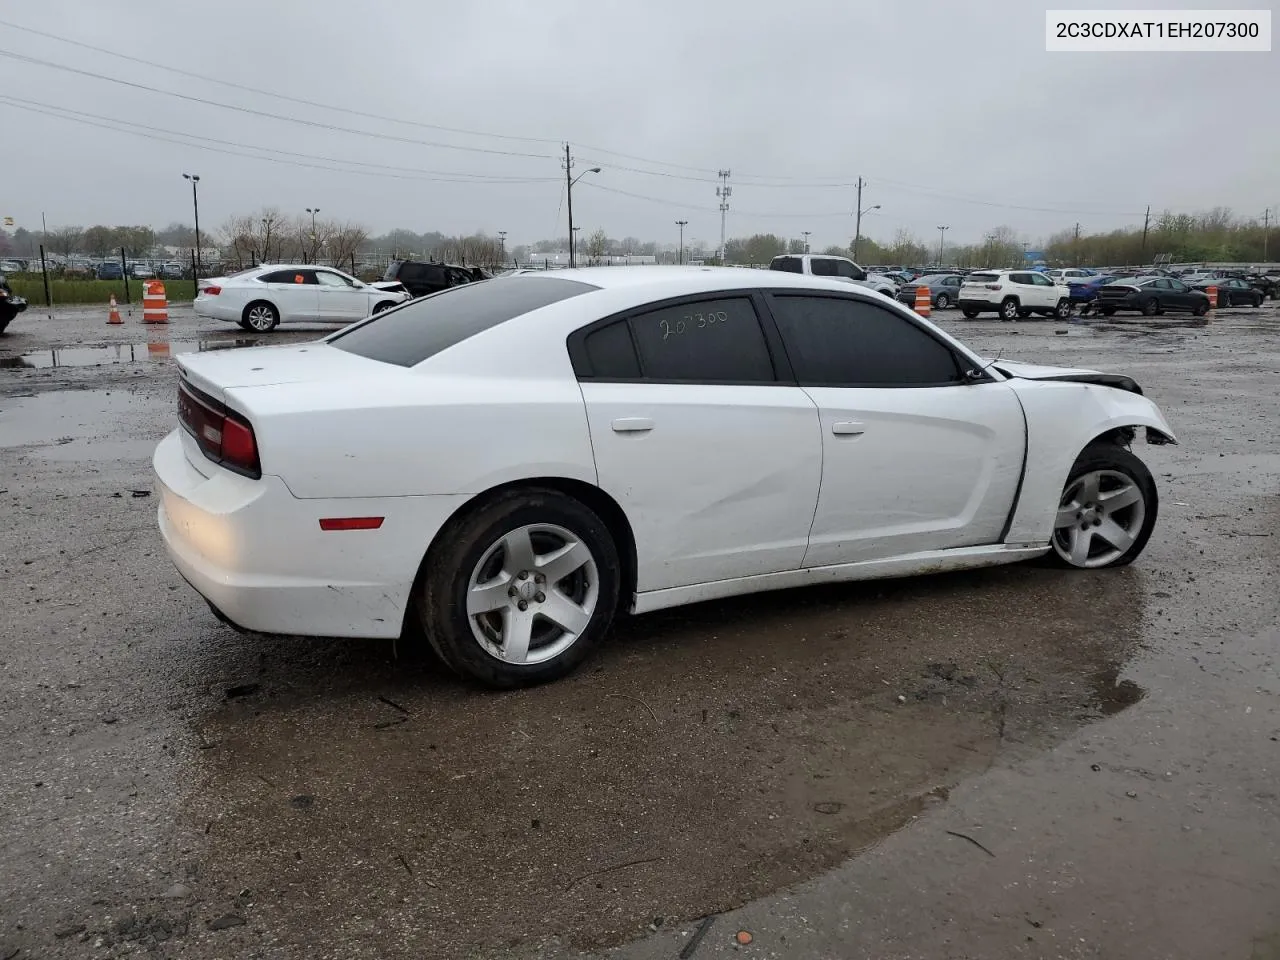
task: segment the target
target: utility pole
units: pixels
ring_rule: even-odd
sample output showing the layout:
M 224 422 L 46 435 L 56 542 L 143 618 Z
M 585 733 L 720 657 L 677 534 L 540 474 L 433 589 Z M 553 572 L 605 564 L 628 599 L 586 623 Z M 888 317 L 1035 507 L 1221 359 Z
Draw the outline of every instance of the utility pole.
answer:
M 944 261 L 944 242 L 946 229 L 949 229 L 949 225 L 939 225 L 937 228 L 940 232 L 938 266 L 941 267 Z
M 857 182 L 856 207 L 855 237 L 852 247 L 852 259 L 857 262 L 860 237 L 860 225 L 862 213 L 862 208 L 861 199 L 862 195 L 863 179 L 859 176 Z
M 569 238 L 569 265 L 571 269 L 576 266 L 575 259 L 573 223 L 572 196 L 572 185 L 571 172 L 573 163 L 570 151 L 570 145 L 566 142 L 564 147 L 565 155 L 564 166 L 566 177 L 566 196 L 568 216 Z
M 1268 207 L 1264 212 L 1263 219 L 1264 223 L 1263 238 L 1263 251 L 1262 258 L 1264 262 L 1267 262 L 1268 254 L 1269 216 L 1270 212 Z
M 988 234 L 986 237 L 986 258 L 989 264 L 994 262 L 994 243 L 996 238 L 995 234 Z
M 809 238 L 811 235 L 811 231 L 801 231 L 804 238 L 804 251 L 806 254 L 810 252 L 810 247 Z
M 1146 254 L 1150 217 L 1150 206 L 1148 205 L 1146 209 L 1142 239 L 1141 255 L 1140 259 L 1145 265 L 1146 259 Z
M 683 238 L 684 228 L 689 222 L 686 220 L 678 220 L 674 222 L 679 226 L 679 253 L 678 262 L 682 265 L 684 261 L 684 242 Z
M 1073 251 L 1073 260 L 1078 265 L 1080 261 L 1079 248 L 1079 243 L 1080 225 L 1077 221 L 1074 228 Z
M 505 262 L 505 238 L 507 234 L 507 231 L 498 231 L 498 234 L 500 246 L 500 262 L 504 264 Z
M 719 208 L 721 213 L 721 241 L 719 255 L 719 263 L 723 266 L 725 262 L 726 234 L 726 215 L 729 208 L 729 199 L 732 194 L 732 188 L 728 186 L 728 180 L 731 175 L 730 169 L 718 170 L 718 175 L 723 184 L 717 187 L 716 193 L 720 200 Z
M 305 208 L 307 213 L 311 215 L 311 232 L 310 236 L 312 249 L 311 256 L 311 262 L 314 263 L 318 262 L 318 250 L 316 230 L 316 216 L 321 210 L 318 208 Z
M 198 282 L 198 276 L 201 266 L 201 250 L 198 211 L 198 200 L 197 185 L 200 179 L 200 175 L 193 175 L 184 173 L 183 177 L 191 181 L 193 194 L 193 204 L 196 259 L 194 280 Z

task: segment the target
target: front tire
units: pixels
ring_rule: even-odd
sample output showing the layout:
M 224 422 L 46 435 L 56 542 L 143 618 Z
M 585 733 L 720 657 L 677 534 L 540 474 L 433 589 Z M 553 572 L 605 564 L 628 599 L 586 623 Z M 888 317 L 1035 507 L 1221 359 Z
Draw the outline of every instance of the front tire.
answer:
M 936 308 L 940 310 L 947 309 L 951 304 L 950 297 L 945 293 L 943 293 L 938 295 L 936 302 Z
M 264 301 L 256 301 L 247 305 L 242 316 L 242 320 L 246 328 L 254 332 L 265 333 L 274 330 L 279 323 L 279 312 L 271 303 Z
M 1262 295 L 1256 294 L 1252 297 L 1251 304 L 1252 308 L 1257 308 L 1261 307 L 1263 299 Z
M 396 305 L 396 303 L 392 301 L 382 301 L 375 306 L 372 313 L 376 315 L 389 309 Z
M 1071 469 L 1058 507 L 1049 558 L 1057 565 L 1080 569 L 1102 569 L 1131 563 L 1142 552 L 1152 533 L 1158 514 L 1158 495 L 1152 474 L 1139 458 L 1124 448 L 1110 443 L 1094 443 L 1083 451 Z
M 1150 298 L 1143 302 L 1141 310 L 1143 316 L 1154 316 L 1161 310 L 1158 301 L 1154 298 Z
M 1193 309 L 1193 315 L 1197 317 L 1203 317 L 1210 311 L 1210 303 L 1207 301 L 1202 301 Z
M 1116 314 L 1116 307 L 1101 307 L 1100 312 L 1105 316 L 1110 317 Z
M 979 310 L 966 308 L 962 311 L 964 318 L 971 320 L 976 319 L 979 315 Z
M 418 609 L 424 631 L 439 657 L 460 675 L 489 686 L 506 689 L 551 681 L 572 672 L 607 632 L 617 605 L 621 580 L 617 548 L 607 527 L 595 513 L 575 499 L 544 487 L 503 492 L 482 506 L 448 522 L 426 560 Z
M 1064 298 L 1059 301 L 1054 311 L 1053 315 L 1060 320 L 1066 320 L 1070 318 L 1072 314 L 1072 304 L 1070 299 Z

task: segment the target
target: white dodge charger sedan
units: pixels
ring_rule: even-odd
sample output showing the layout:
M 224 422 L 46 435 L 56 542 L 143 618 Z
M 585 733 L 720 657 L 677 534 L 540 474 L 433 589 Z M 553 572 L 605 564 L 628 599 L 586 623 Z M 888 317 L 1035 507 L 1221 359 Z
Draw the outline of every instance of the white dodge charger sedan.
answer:
M 262 333 L 269 332 L 282 322 L 303 321 L 327 321 L 350 322 L 364 318 L 411 299 L 408 291 L 398 282 L 365 283 L 336 269 L 313 265 L 270 264 L 262 265 L 222 277 L 201 281 L 194 304 L 195 313 L 200 316 L 236 323 L 246 330 Z
M 768 589 L 987 566 L 1041 557 L 1074 569 L 1129 563 L 1143 550 L 1157 518 L 1157 491 L 1150 471 L 1128 448 L 1141 431 L 1149 443 L 1176 442 L 1161 412 L 1127 376 L 986 360 L 902 306 L 838 280 L 742 269 L 635 267 L 544 272 L 499 278 L 415 300 L 312 343 L 179 355 L 178 427 L 155 451 L 160 530 L 176 567 L 223 620 L 245 630 L 322 636 L 393 637 L 420 627 L 447 665 L 485 684 L 512 686 L 556 678 L 574 668 L 606 634 L 613 616 Z

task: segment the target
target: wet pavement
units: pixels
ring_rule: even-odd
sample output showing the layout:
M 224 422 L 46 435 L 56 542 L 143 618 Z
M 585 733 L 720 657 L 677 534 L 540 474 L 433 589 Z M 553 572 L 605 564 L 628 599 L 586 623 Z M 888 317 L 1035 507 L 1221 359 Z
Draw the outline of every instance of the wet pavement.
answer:
M 1280 958 L 1280 692 L 1276 533 L 1280 502 L 1280 311 L 1222 310 L 1208 323 L 1174 316 L 1089 323 L 964 321 L 948 310 L 941 324 L 990 356 L 1131 373 L 1168 414 L 1182 445 L 1137 448 L 1162 489 L 1161 518 L 1146 554 L 1131 568 L 1090 575 L 1030 566 L 786 592 L 682 608 L 626 621 L 587 669 L 559 684 L 510 694 L 476 691 L 390 643 L 240 636 L 219 624 L 166 560 L 156 530 L 148 455 L 173 422 L 174 352 L 235 346 L 252 338 L 177 310 L 169 327 L 106 326 L 92 310 L 20 320 L 0 342 L 0 500 L 10 521 L 0 533 L 0 668 L 0 957 L 615 957 L 1037 957 Z M 322 335 L 319 327 L 269 338 L 282 343 Z

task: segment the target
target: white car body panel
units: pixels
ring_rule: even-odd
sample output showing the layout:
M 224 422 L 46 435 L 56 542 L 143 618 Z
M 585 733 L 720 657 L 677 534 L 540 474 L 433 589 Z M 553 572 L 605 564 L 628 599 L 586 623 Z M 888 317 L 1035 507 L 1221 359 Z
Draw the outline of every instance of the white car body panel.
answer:
M 982 383 L 963 386 L 883 389 L 824 387 L 806 387 L 820 409 L 824 450 L 821 493 L 803 566 L 816 567 L 950 548 L 998 543 L 1015 497 L 1025 448 L 1025 425 L 1018 399 L 1006 383 Z
M 366 318 L 381 303 L 399 304 L 411 299 L 407 291 L 386 288 L 397 284 L 365 284 L 336 269 L 312 265 L 269 264 L 232 276 L 201 280 L 194 304 L 195 315 L 238 324 L 248 304 L 264 300 L 276 308 L 281 323 L 315 321 L 350 322 Z M 270 274 L 296 270 L 295 276 L 314 271 L 318 277 L 322 274 L 345 279 L 342 287 L 300 282 L 263 282 L 257 278 Z M 213 295 L 208 293 L 208 287 L 219 287 L 220 293 Z
M 824 464 L 814 402 L 800 387 L 586 382 L 582 383 L 601 488 L 618 502 L 628 517 L 636 539 L 638 565 L 637 590 L 641 592 L 690 584 L 798 569 L 804 556 Z
M 421 558 L 446 522 L 480 494 L 516 480 L 570 481 L 597 487 L 619 504 L 635 533 L 638 571 L 631 606 L 637 612 L 717 597 L 795 585 L 991 565 L 1045 553 L 1067 471 L 1087 442 L 1117 427 L 1146 426 L 1173 438 L 1167 422 L 1150 399 L 1114 387 L 1042 379 L 1090 372 L 982 359 L 944 333 L 937 334 L 992 380 L 967 386 L 897 389 L 578 382 L 565 344 L 569 334 L 598 319 L 673 296 L 779 287 L 849 291 L 847 282 L 779 272 L 689 267 L 637 267 L 539 273 L 516 280 L 577 279 L 601 288 L 497 324 L 407 368 L 368 359 L 334 345 L 343 334 L 299 345 L 179 355 L 176 360 L 189 384 L 248 418 L 258 441 L 263 477 L 254 481 L 209 461 L 183 429 L 162 441 L 154 457 L 162 535 L 177 567 L 223 614 L 240 626 L 265 632 L 381 637 L 399 634 Z M 320 518 L 383 516 L 377 530 L 320 531 Z M 833 425 L 853 421 L 865 429 L 833 433 Z

